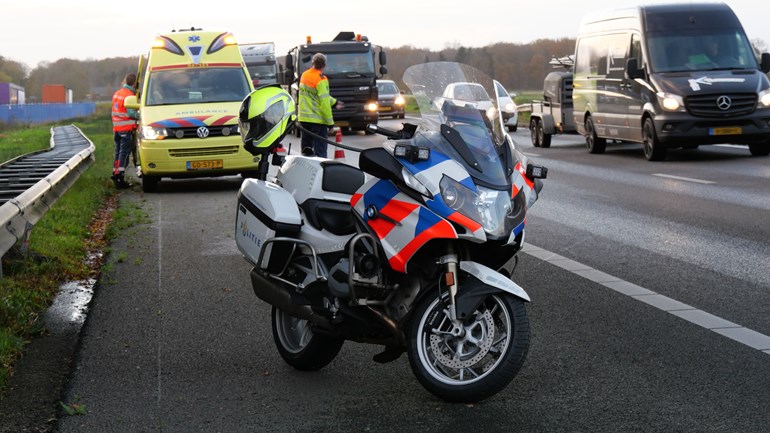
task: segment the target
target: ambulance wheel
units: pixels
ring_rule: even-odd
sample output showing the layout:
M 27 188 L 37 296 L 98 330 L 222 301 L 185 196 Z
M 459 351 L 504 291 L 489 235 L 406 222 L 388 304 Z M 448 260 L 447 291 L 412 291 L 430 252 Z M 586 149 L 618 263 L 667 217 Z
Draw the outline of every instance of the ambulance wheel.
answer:
M 142 191 L 148 193 L 153 193 L 158 191 L 158 185 L 160 181 L 160 178 L 156 176 L 152 176 L 142 175 Z

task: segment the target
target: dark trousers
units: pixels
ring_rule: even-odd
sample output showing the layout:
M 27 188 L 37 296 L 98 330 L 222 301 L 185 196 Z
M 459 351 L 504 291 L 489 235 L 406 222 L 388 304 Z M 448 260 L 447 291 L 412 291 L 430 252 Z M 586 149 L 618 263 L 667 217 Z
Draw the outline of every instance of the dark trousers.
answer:
M 311 150 L 315 156 L 326 158 L 327 156 L 327 143 L 321 139 L 302 131 L 301 138 L 301 145 L 303 154 L 309 153 L 308 150 Z M 315 134 L 324 138 L 328 137 L 328 130 L 329 126 L 315 123 L 301 122 L 301 126 Z
M 132 153 L 133 147 L 133 134 L 130 130 L 126 132 L 114 132 L 115 154 L 113 174 L 118 174 L 124 172 L 129 163 L 129 158 Z

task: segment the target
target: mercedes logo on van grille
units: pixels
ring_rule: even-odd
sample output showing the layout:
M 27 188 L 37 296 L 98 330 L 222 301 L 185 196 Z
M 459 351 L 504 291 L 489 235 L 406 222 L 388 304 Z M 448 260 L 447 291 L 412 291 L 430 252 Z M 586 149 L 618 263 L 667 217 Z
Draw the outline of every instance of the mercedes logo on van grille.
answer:
M 732 103 L 731 99 L 727 96 L 725 95 L 721 95 L 723 96 L 718 97 L 716 101 L 717 106 L 720 110 L 725 111 L 730 109 L 732 104 Z
M 201 138 L 205 138 L 209 136 L 209 129 L 206 127 L 199 127 L 196 132 L 198 137 Z M 728 103 L 728 107 L 729 109 L 729 105 Z

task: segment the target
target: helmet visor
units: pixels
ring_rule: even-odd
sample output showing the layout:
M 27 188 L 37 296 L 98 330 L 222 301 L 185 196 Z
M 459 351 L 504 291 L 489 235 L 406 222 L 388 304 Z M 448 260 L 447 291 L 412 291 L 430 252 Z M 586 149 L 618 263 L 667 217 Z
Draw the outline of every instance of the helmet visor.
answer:
M 276 125 L 280 124 L 286 114 L 285 105 L 284 100 L 277 100 L 263 113 L 244 122 L 239 122 L 241 135 L 244 142 L 254 140 L 254 145 L 259 147 L 262 142 L 271 135 L 270 133 Z M 273 143 L 267 143 L 268 146 Z

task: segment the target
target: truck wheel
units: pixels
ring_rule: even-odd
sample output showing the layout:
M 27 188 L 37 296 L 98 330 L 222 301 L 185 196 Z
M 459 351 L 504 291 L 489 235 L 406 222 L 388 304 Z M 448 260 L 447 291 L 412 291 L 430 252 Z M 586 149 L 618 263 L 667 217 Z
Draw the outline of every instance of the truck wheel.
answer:
M 765 156 L 770 155 L 770 143 L 763 144 L 759 143 L 755 144 L 749 144 L 749 149 L 752 156 Z
M 598 137 L 595 128 L 593 121 L 591 116 L 587 116 L 585 121 L 586 139 L 586 145 L 589 153 L 596 154 L 601 154 L 605 152 L 606 146 L 606 139 Z
M 644 122 L 643 127 L 643 141 L 644 153 L 647 160 L 652 161 L 660 161 L 666 158 L 666 149 L 657 138 L 653 121 L 650 117 L 647 117 Z
M 540 134 L 538 131 L 540 128 L 540 124 L 539 119 L 533 117 L 530 121 L 530 126 L 531 140 L 534 147 L 540 147 L 541 143 L 540 142 Z

